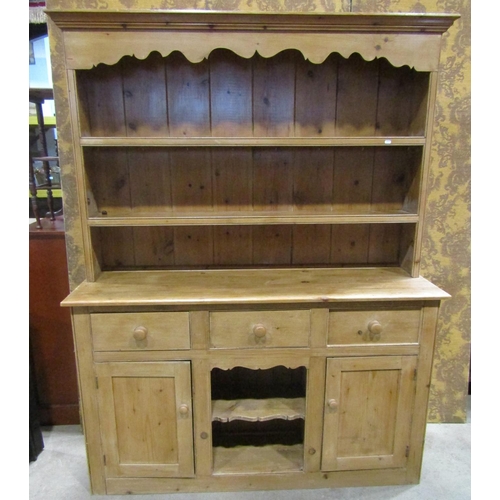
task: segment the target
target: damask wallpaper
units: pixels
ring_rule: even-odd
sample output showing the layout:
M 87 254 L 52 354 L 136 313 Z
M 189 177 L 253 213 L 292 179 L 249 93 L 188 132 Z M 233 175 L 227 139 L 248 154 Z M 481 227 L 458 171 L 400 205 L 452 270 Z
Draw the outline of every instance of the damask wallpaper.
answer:
M 439 12 L 457 13 L 462 16 L 444 36 L 441 61 L 441 73 L 435 122 L 421 274 L 451 294 L 452 298 L 444 302 L 441 309 L 430 401 L 429 422 L 464 422 L 466 417 L 466 400 L 469 375 L 471 298 L 470 229 L 470 149 L 471 95 L 470 0 L 201 0 L 48 0 L 48 8 L 91 9 L 193 9 L 259 11 L 358 12 Z M 64 201 L 68 221 L 67 228 L 68 255 L 71 271 L 70 280 L 72 288 L 84 279 L 83 257 L 77 248 L 82 244 L 78 217 L 70 217 L 76 208 L 77 200 L 71 198 L 72 189 L 67 189 Z M 56 65 L 53 69 L 54 91 L 60 98 L 57 119 L 59 136 L 66 139 L 62 143 L 71 144 L 71 129 L 68 119 L 64 70 Z M 63 51 L 59 34 L 52 26 L 51 33 L 51 46 L 53 51 Z M 71 165 L 72 151 L 64 148 L 60 151 L 61 163 Z M 74 183 L 72 172 L 63 173 L 63 183 Z

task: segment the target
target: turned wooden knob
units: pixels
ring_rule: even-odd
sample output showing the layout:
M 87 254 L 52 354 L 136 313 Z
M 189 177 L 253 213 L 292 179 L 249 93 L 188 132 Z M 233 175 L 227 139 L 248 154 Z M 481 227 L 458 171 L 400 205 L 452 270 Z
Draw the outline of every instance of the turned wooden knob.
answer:
M 141 341 L 146 339 L 148 331 L 146 327 L 140 326 L 136 328 L 135 327 L 133 334 L 134 339 L 137 341 Z
M 338 408 L 338 404 L 337 400 L 333 399 L 329 399 L 327 403 L 328 407 L 333 411 L 336 411 Z
M 372 320 L 368 325 L 368 330 L 373 333 L 376 334 L 380 334 L 382 331 L 382 325 L 376 320 Z
M 188 405 L 184 404 L 181 404 L 179 408 L 179 413 L 182 415 L 186 415 L 190 412 L 189 411 Z
M 258 338 L 262 338 L 266 336 L 267 331 L 265 326 L 261 324 L 258 324 L 253 327 L 253 331 L 254 335 Z
M 380 339 L 380 335 L 382 331 L 382 326 L 378 321 L 374 320 L 368 324 L 368 329 L 370 333 L 370 338 L 373 340 L 378 340 Z

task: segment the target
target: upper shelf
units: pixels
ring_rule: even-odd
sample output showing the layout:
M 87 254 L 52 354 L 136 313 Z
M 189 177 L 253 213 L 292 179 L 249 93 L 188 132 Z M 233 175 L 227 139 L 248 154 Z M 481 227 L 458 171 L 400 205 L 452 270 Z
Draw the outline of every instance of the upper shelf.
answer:
M 134 11 L 120 12 L 98 11 L 67 11 L 48 8 L 47 15 L 64 31 L 66 61 L 69 69 L 88 69 L 100 63 L 114 64 L 127 54 L 144 60 L 151 52 L 157 51 L 165 57 L 174 51 L 181 51 L 190 62 L 199 62 L 207 58 L 212 51 L 219 48 L 227 48 L 242 57 L 249 58 L 257 53 L 266 58 L 271 57 L 284 50 L 293 48 L 299 50 L 307 60 L 317 64 L 322 63 L 333 51 L 347 58 L 357 51 L 366 61 L 385 56 L 394 66 L 408 65 L 422 71 L 436 71 L 439 61 L 440 37 L 459 16 L 452 14 L 376 14 L 244 13 L 205 11 Z M 143 29 L 149 29 L 148 37 L 143 36 Z
M 225 225 L 298 224 L 356 224 L 379 223 L 416 223 L 420 220 L 418 214 L 406 212 L 402 210 L 370 211 L 357 211 L 344 209 L 344 211 L 333 212 L 309 211 L 278 211 L 234 212 L 183 212 L 133 213 L 125 213 L 109 217 L 107 215 L 90 217 L 88 221 L 89 226 L 97 227 L 138 226 L 180 226 Z
M 329 146 L 356 146 L 360 147 L 369 146 L 420 146 L 425 145 L 426 140 L 424 136 L 406 137 L 385 136 L 381 137 L 365 136 L 367 137 L 82 137 L 79 142 L 82 146 L 105 147 L 131 147 L 166 146 L 199 147 L 205 146 L 236 147 L 268 146 L 273 147 L 297 147 L 308 146 L 312 147 Z

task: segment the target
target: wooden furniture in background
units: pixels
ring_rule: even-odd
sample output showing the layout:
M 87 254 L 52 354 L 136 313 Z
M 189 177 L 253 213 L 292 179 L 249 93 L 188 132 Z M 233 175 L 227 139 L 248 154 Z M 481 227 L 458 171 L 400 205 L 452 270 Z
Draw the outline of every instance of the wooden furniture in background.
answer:
M 30 144 L 29 167 L 29 185 L 31 200 L 32 211 L 35 218 L 38 230 L 42 228 L 42 216 L 39 209 L 38 191 L 42 189 L 46 191 L 48 214 L 49 220 L 54 221 L 57 216 L 62 214 L 62 210 L 56 211 L 54 205 L 53 189 L 60 189 L 60 184 L 52 181 L 52 164 L 58 165 L 59 160 L 58 156 L 49 156 L 46 134 L 46 129 L 42 106 L 45 100 L 49 99 L 53 99 L 53 89 L 30 89 L 29 94 L 29 102 L 35 104 L 37 121 L 37 134 L 35 135 L 36 141 L 39 145 L 39 150 L 35 156 L 32 155 L 31 150 L 34 145 Z M 44 175 L 43 181 L 37 181 L 34 168 L 34 161 L 42 162 Z
M 66 68 L 58 108 L 71 118 L 73 136 L 65 142 L 68 197 L 79 197 L 75 225 L 82 228 L 77 256 L 82 254 L 86 277 L 63 302 L 72 312 L 91 483 L 94 493 L 130 493 L 324 487 L 415 483 L 419 481 L 434 342 L 439 305 L 448 295 L 419 275 L 430 144 L 441 36 L 457 17 L 452 15 L 251 14 L 206 12 L 130 11 L 116 12 L 50 9 L 49 34 L 58 40 L 52 63 Z
M 46 218 L 41 219 L 42 228 L 38 230 L 36 222 L 29 225 L 29 311 L 30 341 L 35 402 L 38 407 L 40 425 L 67 425 L 80 423 L 77 377 L 71 321 L 71 316 L 68 310 L 61 307 L 60 303 L 69 292 L 63 217 L 56 217 L 53 222 Z

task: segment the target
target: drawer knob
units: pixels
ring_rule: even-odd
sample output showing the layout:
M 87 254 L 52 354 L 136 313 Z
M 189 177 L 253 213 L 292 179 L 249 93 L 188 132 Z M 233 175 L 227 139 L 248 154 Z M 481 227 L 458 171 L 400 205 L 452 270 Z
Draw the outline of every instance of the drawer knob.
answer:
M 182 415 L 186 415 L 190 412 L 189 411 L 188 405 L 184 404 L 181 404 L 179 408 L 179 413 Z
M 134 339 L 137 341 L 142 341 L 146 339 L 148 331 L 146 327 L 140 326 L 136 328 L 135 327 L 133 334 Z
M 373 340 L 378 340 L 380 339 L 380 335 L 382 331 L 382 326 L 378 321 L 374 320 L 368 324 L 368 329 L 370 333 L 370 339 Z
M 327 404 L 330 410 L 334 411 L 333 412 L 337 411 L 338 407 L 338 403 L 337 400 L 333 399 L 329 399 L 331 400 L 328 400 Z
M 265 326 L 261 324 L 258 324 L 253 327 L 253 331 L 254 335 L 258 338 L 262 338 L 266 336 L 267 331 Z

